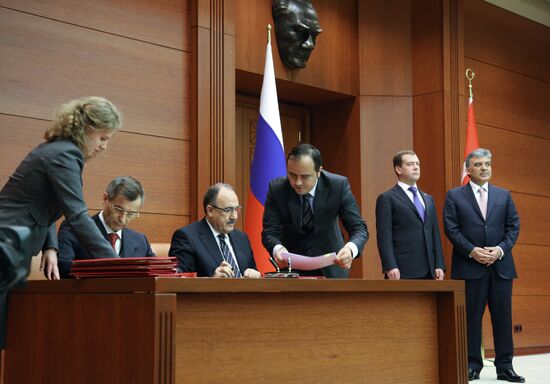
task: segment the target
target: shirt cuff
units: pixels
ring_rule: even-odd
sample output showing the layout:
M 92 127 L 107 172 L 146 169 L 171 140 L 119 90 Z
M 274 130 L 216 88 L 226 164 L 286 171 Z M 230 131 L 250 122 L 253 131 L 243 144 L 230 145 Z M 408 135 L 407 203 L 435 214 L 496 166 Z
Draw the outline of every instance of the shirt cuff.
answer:
M 356 245 L 352 242 L 348 242 L 345 246 L 347 246 L 351 249 L 352 253 L 352 258 L 356 258 L 358 254 L 358 249 Z
M 278 244 L 273 248 L 272 255 L 275 256 L 275 254 L 281 249 L 285 247 L 281 244 Z
M 504 257 L 504 252 L 502 248 L 498 246 L 495 247 L 498 248 L 501 252 L 501 257 L 500 255 L 499 260 L 502 260 Z

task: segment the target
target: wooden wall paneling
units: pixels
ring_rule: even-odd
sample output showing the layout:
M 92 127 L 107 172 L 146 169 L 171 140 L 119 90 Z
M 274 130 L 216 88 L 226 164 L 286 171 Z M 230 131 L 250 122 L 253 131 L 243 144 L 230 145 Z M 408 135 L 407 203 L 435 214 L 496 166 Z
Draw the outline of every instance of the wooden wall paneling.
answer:
M 546 157 L 550 148 L 550 139 L 547 139 L 489 126 L 481 123 L 477 124 L 480 141 L 480 145 L 488 147 L 492 152 L 493 156 L 492 163 L 492 181 L 497 185 L 516 192 L 520 192 L 534 195 L 550 197 L 550 169 L 546 167 L 541 167 L 541 160 Z
M 533 296 L 547 295 L 550 291 L 550 280 L 547 278 L 550 273 L 550 266 L 548 262 L 548 255 L 550 255 L 550 246 L 546 245 L 534 245 L 517 243 L 513 249 L 514 261 L 519 278 L 515 280 L 513 290 L 515 295 L 524 296 L 528 295 Z M 550 319 L 550 313 L 545 317 Z
M 548 235 L 548 217 L 550 217 L 550 198 L 543 196 L 538 196 L 520 193 L 512 193 L 512 197 L 516 206 L 520 219 L 520 234 L 518 239 L 518 243 L 534 245 L 550 245 L 550 238 Z
M 0 113 L 48 119 L 61 104 L 77 97 L 98 94 L 109 98 L 124 114 L 124 130 L 173 138 L 188 138 L 189 94 L 183 77 L 187 71 L 189 54 L 143 42 L 6 9 L 0 7 L 0 49 L 3 53 L 3 59 L 0 63 L 3 93 L 10 96 L 0 98 Z
M 377 196 L 395 185 L 397 179 L 393 170 L 392 161 L 393 155 L 400 149 L 412 147 L 413 140 L 412 119 L 412 97 L 376 97 L 361 96 L 360 101 L 360 162 L 362 166 L 361 171 L 361 202 L 362 212 L 368 226 L 370 237 L 363 253 L 363 278 L 372 279 L 383 279 L 381 264 L 376 243 L 375 208 Z
M 342 0 L 338 1 L 328 0 L 317 0 L 313 3 L 318 13 L 320 26 L 324 30 L 317 38 L 317 44 L 304 70 L 292 70 L 292 78 L 294 82 L 306 84 L 351 95 L 356 95 L 358 91 L 358 82 L 357 71 L 358 67 L 357 16 L 357 0 Z
M 386 1 L 377 1 L 359 0 L 358 5 L 359 51 L 359 76 L 360 86 L 359 95 L 378 95 L 409 96 L 412 90 L 411 77 L 411 3 L 407 1 L 396 0 Z
M 95 0 L 91 6 L 76 6 L 72 0 L 59 0 L 46 2 L 33 0 L 15 2 L 6 0 L 0 0 L 0 7 L 3 7 L 63 22 L 109 33 L 179 50 L 190 52 L 189 17 L 189 0 L 161 0 L 153 2 L 146 0 L 122 0 L 115 2 L 107 0 Z
M 419 3 L 412 2 L 411 8 L 412 16 L 411 28 L 412 72 L 412 87 L 414 95 L 422 95 L 427 93 L 440 92 L 444 89 L 449 90 L 445 86 L 444 80 L 449 75 L 445 72 L 450 69 L 445 67 L 447 57 L 449 53 L 444 50 L 444 39 L 451 37 L 444 34 L 448 26 L 443 23 L 450 23 L 450 19 L 443 14 L 443 6 L 449 1 L 434 0 L 430 0 Z
M 115 177 L 121 175 L 130 175 L 141 181 L 146 194 L 144 210 L 148 212 L 154 212 L 164 214 L 189 215 L 189 208 L 185 202 L 189 201 L 189 169 L 187 161 L 181 154 L 189 153 L 189 142 L 120 132 L 113 137 L 112 142 L 106 152 L 86 165 L 84 171 L 85 199 L 94 207 L 98 206 L 92 203 L 99 200 L 108 183 Z M 118 164 L 113 168 L 112 164 Z M 127 161 L 130 157 L 131 161 Z
M 290 70 L 283 65 L 279 55 L 274 29 L 272 31 L 272 45 L 275 73 L 277 78 L 295 83 L 346 94 L 349 96 L 357 94 L 357 44 L 356 40 L 357 22 L 356 0 L 333 1 L 329 0 L 319 0 L 314 3 L 323 32 L 318 36 L 316 45 L 305 68 L 301 69 Z M 274 28 L 271 9 L 272 2 L 264 1 L 260 2 L 252 0 L 236 0 L 235 5 L 236 54 L 236 69 L 257 74 L 263 74 L 265 58 L 265 48 L 267 40 L 266 26 L 271 23 Z M 302 103 L 308 103 L 306 98 Z
M 547 49 L 550 45 L 550 37 L 549 28 L 538 23 L 524 18 L 501 8 L 481 0 L 465 0 L 465 19 L 466 23 L 464 32 L 465 44 L 465 56 L 476 61 L 493 64 L 497 67 L 550 83 L 550 56 Z
M 550 113 L 550 83 L 528 77 L 520 73 L 513 72 L 485 63 L 467 58 L 465 58 L 465 68 L 471 68 L 477 73 L 473 84 L 476 120 L 479 123 L 546 139 L 550 139 Z M 483 135 L 478 138 L 483 143 Z
M 360 210 L 362 206 L 361 191 L 361 171 L 363 164 L 359 159 L 358 153 L 361 153 L 360 136 L 359 102 L 355 98 L 319 105 L 311 108 L 310 142 L 321 151 L 323 158 L 323 168 L 328 171 L 347 176 Z M 363 266 L 366 258 L 362 257 L 355 261 L 352 266 L 351 277 L 363 277 Z
M 513 326 L 520 324 L 522 328 L 520 332 L 514 332 L 513 336 L 516 353 L 521 353 L 521 349 L 525 349 L 538 347 L 547 352 L 550 348 L 550 325 L 548 321 L 550 314 L 550 295 L 525 296 L 514 294 L 512 299 L 513 311 L 513 315 L 512 322 Z M 484 317 L 483 324 L 483 331 L 484 347 L 490 354 L 494 355 L 494 347 L 489 313 L 487 309 Z M 529 278 L 525 275 L 524 278 Z
M 221 181 L 234 185 L 236 180 L 235 145 L 235 68 L 234 11 L 233 2 L 195 0 L 192 4 L 192 20 L 193 60 L 191 72 L 191 83 L 193 99 L 192 110 L 192 137 L 191 164 L 193 171 L 191 175 L 191 219 L 195 220 L 202 215 L 202 197 L 208 186 Z

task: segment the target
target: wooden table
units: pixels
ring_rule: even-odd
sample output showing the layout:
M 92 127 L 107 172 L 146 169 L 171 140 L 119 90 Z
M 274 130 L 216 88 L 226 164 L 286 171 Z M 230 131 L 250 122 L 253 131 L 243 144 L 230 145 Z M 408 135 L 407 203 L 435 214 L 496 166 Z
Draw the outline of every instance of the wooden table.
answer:
M 8 332 L 5 367 L 5 383 L 94 383 L 371 383 L 467 383 L 467 362 L 464 284 L 460 281 L 403 281 L 263 279 L 216 279 L 137 278 L 133 279 L 102 279 L 29 282 L 26 287 L 12 292 L 9 299 Z

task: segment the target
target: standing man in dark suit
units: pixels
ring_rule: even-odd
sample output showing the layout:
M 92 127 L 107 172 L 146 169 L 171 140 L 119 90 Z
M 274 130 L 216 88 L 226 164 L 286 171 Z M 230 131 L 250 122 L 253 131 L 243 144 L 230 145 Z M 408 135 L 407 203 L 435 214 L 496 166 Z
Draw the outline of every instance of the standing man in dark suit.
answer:
M 399 182 L 393 188 L 377 197 L 376 209 L 377 244 L 382 263 L 383 271 L 388 279 L 394 280 L 405 279 L 432 279 L 443 280 L 445 267 L 436 210 L 433 197 L 419 190 L 416 184 L 420 177 L 420 162 L 416 154 L 410 150 L 397 152 L 393 159 L 393 166 Z
M 453 245 L 452 264 L 452 279 L 465 279 L 467 314 L 469 380 L 479 379 L 479 373 L 483 366 L 481 355 L 481 340 L 482 318 L 487 303 L 491 316 L 496 357 L 494 363 L 496 367 L 498 379 L 513 382 L 525 382 L 525 379 L 514 372 L 512 362 L 514 348 L 512 334 L 512 280 L 517 277 L 512 252 L 519 233 L 519 218 L 509 191 L 489 184 L 491 176 L 491 152 L 485 149 L 479 148 L 467 155 L 465 163 L 470 182 L 464 186 L 452 189 L 447 193 L 444 210 L 444 221 L 445 233 Z
M 241 207 L 237 195 L 229 184 L 218 183 L 210 187 L 204 195 L 203 204 L 205 216 L 202 220 L 197 221 L 175 231 L 173 235 L 169 255 L 178 257 L 178 269 L 182 272 L 196 272 L 198 276 L 207 277 L 220 277 L 224 278 L 241 277 L 258 278 L 262 276 L 257 270 L 249 240 L 246 234 L 234 228 L 239 216 Z
M 298 271 L 303 275 L 323 275 L 329 278 L 347 278 L 353 259 L 359 256 L 368 238 L 367 226 L 361 216 L 347 178 L 322 170 L 322 158 L 319 150 L 310 144 L 300 144 L 292 149 L 287 158 L 287 177 L 274 179 L 270 183 L 265 205 L 263 220 L 262 242 L 268 252 L 274 256 L 276 262 L 281 266 L 285 266 L 281 253 L 288 252 L 311 256 L 316 256 L 332 252 L 337 252 L 336 264 L 314 271 Z M 349 236 L 349 241 L 345 243 L 339 224 L 340 219 Z
M 143 205 L 144 199 L 144 192 L 140 182 L 129 176 L 121 176 L 111 181 L 103 195 L 103 210 L 91 217 L 105 239 L 109 241 L 117 254 L 121 257 L 132 257 L 155 256 L 150 244 L 145 235 L 127 228 L 128 224 L 135 218 L 139 217 L 139 212 Z M 97 256 L 90 254 L 79 240 L 70 224 L 65 220 L 60 227 L 58 235 L 59 243 L 59 252 L 58 261 L 61 278 L 68 278 L 72 265 L 73 260 L 91 259 Z

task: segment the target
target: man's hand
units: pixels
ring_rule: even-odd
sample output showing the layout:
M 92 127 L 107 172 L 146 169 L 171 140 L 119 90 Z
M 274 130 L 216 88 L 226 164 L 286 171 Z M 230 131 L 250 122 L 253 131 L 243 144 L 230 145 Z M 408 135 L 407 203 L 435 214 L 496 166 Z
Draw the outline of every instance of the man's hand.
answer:
M 288 253 L 288 249 L 287 251 L 286 247 L 282 246 L 275 252 L 274 257 L 276 262 L 280 269 L 281 268 L 286 268 L 288 265 L 287 261 L 282 258 L 281 254 L 284 253 Z
M 487 265 L 490 265 L 494 263 L 495 261 L 499 260 L 502 256 L 502 250 L 498 247 L 494 246 L 496 247 L 484 247 L 484 249 L 490 252 L 490 254 L 495 258 Z
M 45 271 L 45 275 L 48 280 L 59 280 L 60 278 L 58 266 L 57 254 L 57 250 L 52 248 L 48 248 L 50 249 L 43 250 L 41 260 L 40 267 L 40 271 Z
M 400 272 L 398 268 L 394 268 L 386 272 L 386 276 L 391 280 L 400 280 Z
M 478 247 L 475 247 L 470 254 L 470 256 L 478 262 L 487 266 L 491 265 L 497 258 L 495 257 L 495 253 L 497 253 L 486 249 Z
M 230 265 L 230 264 L 225 261 L 224 261 L 219 265 L 221 266 L 217 267 L 212 277 L 221 278 L 230 278 L 234 277 L 234 273 Z
M 435 270 L 435 279 L 438 280 L 443 280 L 445 275 L 443 270 L 438 268 L 436 269 Z
M 345 269 L 349 269 L 351 266 L 353 259 L 352 255 L 352 251 L 349 247 L 345 246 L 337 253 L 336 257 L 335 262 L 340 268 Z
M 261 278 L 261 273 L 255 269 L 249 268 L 245 270 L 243 276 L 246 278 Z

